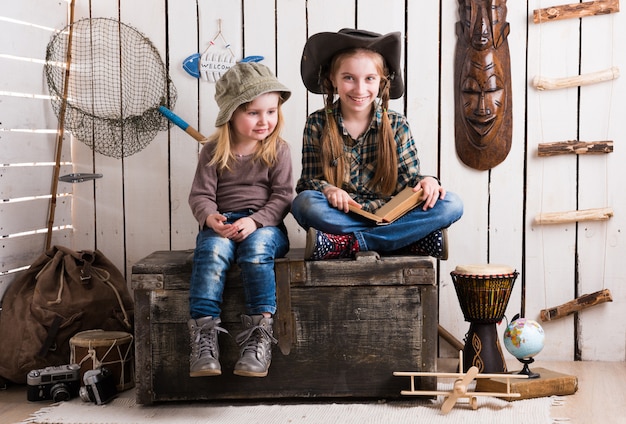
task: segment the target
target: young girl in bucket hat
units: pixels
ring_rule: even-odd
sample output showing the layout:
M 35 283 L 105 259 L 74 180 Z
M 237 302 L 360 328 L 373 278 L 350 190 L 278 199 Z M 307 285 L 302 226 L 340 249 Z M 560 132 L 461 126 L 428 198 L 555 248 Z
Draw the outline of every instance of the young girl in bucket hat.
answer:
M 190 287 L 190 319 L 188 323 L 191 341 L 190 377 L 221 375 L 219 358 L 218 333 L 227 331 L 220 326 L 221 305 L 227 270 L 235 263 L 239 266 L 245 294 L 245 312 L 242 316 L 243 331 L 235 338 L 241 347 L 239 359 L 234 368 L 234 373 L 241 376 L 262 377 L 267 375 L 271 360 L 271 347 L 276 341 L 273 336 L 272 326 L 276 305 L 274 258 L 285 256 L 289 249 L 289 241 L 283 221 L 289 210 L 293 195 L 292 165 L 289 146 L 279 135 L 284 123 L 280 105 L 290 97 L 290 90 L 278 81 L 265 65 L 257 63 L 237 63 L 216 82 L 215 99 L 220 109 L 215 124 L 217 129 L 202 148 L 189 197 L 191 209 L 201 228 L 196 241 Z
M 399 31 L 383 35 L 363 30 L 343 29 L 338 32 L 323 32 L 311 36 L 305 44 L 301 61 L 301 74 L 304 84 L 309 91 L 324 95 L 325 107 L 309 115 L 304 131 L 302 153 L 302 174 L 296 186 L 297 195 L 292 205 L 292 215 L 307 232 L 305 258 L 311 260 L 352 257 L 359 251 L 373 250 L 382 253 L 410 253 L 447 259 L 446 228 L 459 219 L 463 212 L 462 202 L 456 194 L 446 191 L 435 177 L 421 175 L 417 148 L 407 121 L 403 115 L 388 109 L 389 100 L 402 97 L 404 89 L 400 65 L 401 39 Z M 360 204 L 365 211 L 374 212 L 393 196 L 408 186 L 423 190 L 423 204 L 388 225 L 380 225 L 349 211 L 349 204 Z

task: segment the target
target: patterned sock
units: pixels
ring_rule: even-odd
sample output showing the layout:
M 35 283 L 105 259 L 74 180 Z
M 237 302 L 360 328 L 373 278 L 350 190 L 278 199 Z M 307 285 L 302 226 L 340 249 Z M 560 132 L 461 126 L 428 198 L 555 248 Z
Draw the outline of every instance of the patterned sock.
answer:
M 359 250 L 359 242 L 353 234 L 337 235 L 324 233 L 311 227 L 307 234 L 305 253 L 305 259 L 310 260 L 322 260 L 340 258 L 349 258 L 354 257 Z
M 438 230 L 434 231 L 423 238 L 409 245 L 409 252 L 416 255 L 425 256 L 430 256 L 438 259 L 445 260 L 448 258 L 446 234 L 446 229 L 442 230 Z

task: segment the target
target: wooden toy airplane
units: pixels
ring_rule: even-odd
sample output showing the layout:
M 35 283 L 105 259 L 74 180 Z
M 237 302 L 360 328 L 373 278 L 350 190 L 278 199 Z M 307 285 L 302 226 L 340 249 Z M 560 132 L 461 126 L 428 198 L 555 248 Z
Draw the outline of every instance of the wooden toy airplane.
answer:
M 476 410 L 478 406 L 477 402 L 477 398 L 481 396 L 513 398 L 511 397 L 521 397 L 520 393 L 511 392 L 510 379 L 523 378 L 528 378 L 528 375 L 512 374 L 489 374 L 479 373 L 479 369 L 475 366 L 471 366 L 466 373 L 461 372 L 455 373 L 431 372 L 393 372 L 394 376 L 410 376 L 410 390 L 405 390 L 401 391 L 401 395 L 432 396 L 437 396 L 441 395 L 445 397 L 444 401 L 441 408 L 441 413 L 446 414 L 453 408 L 459 398 L 467 398 L 472 409 Z M 456 378 L 452 390 L 448 391 L 433 391 L 415 390 L 415 384 L 414 377 Z M 507 383 L 507 392 L 482 392 L 468 391 L 468 387 L 472 381 L 481 378 L 504 378 Z M 462 370 L 463 366 L 462 351 L 459 352 L 459 369 Z

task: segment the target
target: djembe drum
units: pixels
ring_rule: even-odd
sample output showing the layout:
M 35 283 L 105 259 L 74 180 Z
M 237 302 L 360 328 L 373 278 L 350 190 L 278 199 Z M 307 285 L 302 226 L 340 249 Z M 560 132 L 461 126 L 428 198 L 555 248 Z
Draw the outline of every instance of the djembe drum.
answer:
M 470 367 L 475 366 L 483 373 L 493 373 L 506 372 L 507 368 L 504 359 L 495 324 L 502 320 L 518 273 L 508 266 L 487 264 L 485 265 L 473 265 L 457 266 L 451 275 L 465 320 L 470 322 L 470 328 L 466 336 L 463 354 L 463 372 L 467 371 Z

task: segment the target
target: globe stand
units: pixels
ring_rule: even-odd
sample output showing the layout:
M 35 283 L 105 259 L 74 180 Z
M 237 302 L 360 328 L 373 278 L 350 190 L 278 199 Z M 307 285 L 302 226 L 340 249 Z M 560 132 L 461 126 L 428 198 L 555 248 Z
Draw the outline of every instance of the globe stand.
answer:
M 498 392 L 509 389 L 523 395 L 519 399 L 571 394 L 576 392 L 578 384 L 576 377 L 562 374 L 543 368 L 538 368 L 542 374 L 531 372 L 529 365 L 534 362 L 534 356 L 540 352 L 543 347 L 544 337 L 543 330 L 537 322 L 516 316 L 508 326 L 504 334 L 504 344 L 507 350 L 519 361 L 523 364 L 523 369 L 516 374 L 529 376 L 527 379 L 520 379 L 510 383 L 500 377 L 477 380 L 476 391 L 493 391 Z
M 534 358 L 530 357 L 531 358 L 517 358 L 520 362 L 524 364 L 522 369 L 518 374 L 523 375 L 527 375 L 529 379 L 538 378 L 541 376 L 539 373 L 532 372 L 529 367 L 529 363 L 530 364 L 534 362 Z

